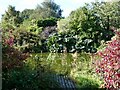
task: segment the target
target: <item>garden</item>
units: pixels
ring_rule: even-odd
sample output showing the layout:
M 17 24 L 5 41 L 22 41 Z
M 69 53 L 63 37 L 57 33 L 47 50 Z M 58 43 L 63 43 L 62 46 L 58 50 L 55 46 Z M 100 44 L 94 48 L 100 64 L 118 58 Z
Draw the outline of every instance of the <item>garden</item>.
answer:
M 69 89 L 76 90 L 101 90 L 99 89 L 108 90 L 120 90 L 120 9 L 119 11 L 120 6 L 120 2 L 97 2 L 87 3 L 83 6 L 71 12 L 68 17 L 63 17 L 62 14 L 63 10 L 54 1 L 50 0 L 44 0 L 40 5 L 38 4 L 35 9 L 26 9 L 21 12 L 16 10 L 15 7 L 10 5 L 6 11 L 3 15 L 0 24 L 0 34 L 2 34 L 2 40 L 0 40 L 0 45 L 2 45 L 2 90 L 44 90 L 59 89 L 63 90 L 66 89 L 71 90 Z

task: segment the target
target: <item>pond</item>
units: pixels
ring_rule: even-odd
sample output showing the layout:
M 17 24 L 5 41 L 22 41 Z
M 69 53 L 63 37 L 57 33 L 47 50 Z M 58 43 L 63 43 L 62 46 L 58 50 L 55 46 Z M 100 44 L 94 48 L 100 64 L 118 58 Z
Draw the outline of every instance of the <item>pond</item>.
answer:
M 31 68 L 35 69 L 38 64 L 45 68 L 47 70 L 55 72 L 57 74 L 69 75 L 74 74 L 75 71 L 82 71 L 79 73 L 83 73 L 90 70 L 90 68 L 91 58 L 89 54 L 83 53 L 39 53 L 35 54 L 31 54 L 31 56 L 32 57 L 28 58 L 27 63 Z

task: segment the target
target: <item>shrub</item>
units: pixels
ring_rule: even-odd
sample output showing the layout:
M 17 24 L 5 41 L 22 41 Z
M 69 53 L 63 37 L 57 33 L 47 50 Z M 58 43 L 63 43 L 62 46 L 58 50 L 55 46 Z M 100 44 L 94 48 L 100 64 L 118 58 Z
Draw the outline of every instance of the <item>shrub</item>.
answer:
M 18 70 L 13 70 L 9 72 L 8 73 L 3 75 L 4 76 L 3 79 L 3 90 L 48 90 L 52 88 L 58 88 L 59 86 L 59 85 L 50 74 L 46 73 L 39 73 L 39 75 L 36 71 L 27 69 L 20 69 Z
M 5 70 L 7 69 L 8 70 L 18 67 L 16 68 L 21 67 L 22 67 L 24 63 L 23 61 L 28 57 L 28 54 L 24 54 L 19 51 L 18 50 L 13 48 L 9 46 L 2 47 L 3 50 L 2 51 L 2 60 L 3 58 L 2 65 L 2 69 Z
M 44 27 L 51 26 L 55 26 L 57 23 L 57 19 L 55 18 L 46 18 L 48 19 L 38 20 L 37 25 L 39 27 Z
M 11 30 L 9 31 L 7 36 L 5 35 L 3 36 L 2 47 L 2 59 L 3 59 L 2 63 L 2 67 L 3 71 L 7 69 L 8 70 L 12 69 L 16 67 L 21 67 L 23 64 L 23 60 L 25 60 L 28 56 L 28 54 L 24 54 L 16 49 L 14 47 L 13 49 L 14 41 L 14 37 L 12 31 Z
M 116 89 L 120 88 L 120 70 L 119 72 L 120 68 L 120 31 L 114 30 L 115 34 L 116 32 L 116 37 L 115 35 L 109 43 L 108 41 L 106 48 L 102 51 L 100 51 L 97 53 L 99 57 L 100 55 L 101 59 L 101 60 L 97 62 L 97 67 L 96 72 L 100 74 L 100 76 L 101 74 L 105 82 L 104 86 L 109 89 L 113 89 L 117 88 Z

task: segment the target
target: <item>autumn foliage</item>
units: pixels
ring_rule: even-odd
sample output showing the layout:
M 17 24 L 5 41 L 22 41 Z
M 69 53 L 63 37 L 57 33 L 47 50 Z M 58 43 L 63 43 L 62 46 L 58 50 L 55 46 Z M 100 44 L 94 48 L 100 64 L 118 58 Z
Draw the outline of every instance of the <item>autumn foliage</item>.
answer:
M 101 58 L 101 60 L 98 60 L 97 65 L 96 72 L 100 74 L 104 79 L 105 83 L 104 86 L 109 89 L 111 89 L 111 90 L 120 88 L 120 31 L 116 30 L 113 31 L 117 34 L 112 38 L 112 39 L 111 41 L 107 43 L 107 47 L 103 50 L 98 52 L 97 55 L 99 55 Z
M 5 70 L 7 69 L 8 70 L 18 67 L 16 68 L 21 67 L 22 67 L 24 63 L 23 61 L 29 56 L 28 54 L 24 53 L 21 52 L 14 48 L 13 49 L 14 41 L 14 35 L 13 37 L 11 29 L 8 33 L 8 37 L 7 38 L 4 36 L 3 36 L 2 51 L 2 69 Z

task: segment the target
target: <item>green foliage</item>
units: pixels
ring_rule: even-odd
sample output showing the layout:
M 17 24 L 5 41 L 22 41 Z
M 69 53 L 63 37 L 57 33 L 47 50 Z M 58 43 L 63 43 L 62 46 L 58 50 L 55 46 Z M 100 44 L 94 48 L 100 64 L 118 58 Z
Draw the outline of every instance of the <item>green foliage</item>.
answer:
M 75 48 L 74 47 L 75 43 L 76 45 L 76 38 L 72 36 L 69 34 L 68 35 L 60 33 L 61 34 L 54 34 L 50 35 L 48 39 L 47 40 L 47 45 L 50 51 L 53 52 L 62 52 L 66 50 L 66 52 L 73 52 Z
M 33 14 L 34 9 L 26 9 L 21 12 L 20 13 L 20 17 L 24 20 L 29 19 L 31 14 Z
M 26 31 L 22 32 L 19 32 L 19 33 L 14 36 L 16 36 L 15 41 L 15 47 L 24 52 L 40 52 L 41 50 L 41 40 L 40 36 L 37 35 L 30 32 L 24 32 Z
M 16 11 L 15 8 L 16 7 L 10 6 L 9 5 L 8 9 L 3 16 L 1 21 L 1 25 L 3 29 L 14 29 L 19 26 L 19 25 L 22 21 L 20 16 L 19 15 L 19 11 Z
M 102 90 L 100 89 L 99 89 L 101 82 L 98 80 L 94 78 L 89 75 L 82 75 L 76 78 L 78 85 L 77 86 L 78 90 L 89 90 L 87 89 L 92 90 Z
M 49 72 L 46 70 L 49 70 L 53 72 L 54 72 L 59 75 L 59 74 L 62 75 L 66 75 L 73 79 L 76 82 L 77 88 L 81 90 L 81 89 L 85 90 L 83 89 L 88 89 L 88 88 L 92 89 L 96 88 L 96 89 L 100 87 L 100 86 L 103 82 L 103 81 L 99 79 L 95 72 L 95 69 L 94 64 L 91 64 L 95 61 L 91 61 L 91 56 L 89 54 L 85 53 L 77 53 L 76 57 L 74 54 L 68 53 L 40 53 L 38 54 L 32 54 L 32 57 L 28 58 L 27 63 L 31 69 L 36 69 L 36 66 L 40 71 L 40 68 L 42 68 L 42 71 Z M 43 67 L 39 67 L 40 66 L 41 66 Z
M 119 26 L 119 18 L 118 11 L 119 13 L 118 5 L 119 7 L 118 3 L 111 3 L 111 4 L 106 2 L 102 3 L 104 2 L 98 3 L 100 2 L 96 2 L 91 4 L 86 4 L 85 6 L 81 7 L 78 9 L 74 11 L 72 11 L 68 18 L 62 19 L 57 23 L 58 25 L 58 32 L 62 33 L 71 34 L 73 36 L 77 36 L 77 42 L 75 46 L 76 46 L 76 50 L 77 48 L 79 52 L 80 51 L 82 50 L 86 52 L 96 52 L 96 50 L 101 44 L 101 42 L 105 42 L 111 39 L 111 38 L 114 34 L 112 30 L 111 32 L 111 27 L 114 26 L 116 28 L 120 27 Z M 116 11 L 114 15 L 111 15 L 115 12 L 113 11 Z M 112 12 L 111 10 L 112 8 Z
M 112 36 L 114 35 L 112 31 L 111 32 L 111 27 L 113 26 L 116 28 L 120 27 L 119 26 L 119 12 L 118 8 L 119 6 L 119 2 L 117 3 L 115 2 L 110 4 L 107 2 L 100 2 L 102 3 L 97 2 L 89 4 L 84 5 L 86 6 L 81 7 L 76 10 L 71 12 L 71 13 L 68 18 L 62 19 L 58 19 L 58 17 L 61 18 L 61 16 L 56 16 L 61 9 L 60 9 L 59 5 L 55 4 L 53 1 L 50 0 L 43 2 L 41 6 L 39 4 L 35 10 L 31 9 L 25 9 L 23 12 L 19 13 L 19 12 L 15 10 L 15 8 L 11 6 L 8 8 L 8 12 L 5 13 L 2 20 L 1 27 L 4 29 L 15 29 L 16 35 L 20 36 L 16 33 L 23 32 L 28 32 L 35 35 L 39 38 L 39 40 L 35 39 L 30 42 L 33 42 L 34 40 L 34 43 L 39 43 L 41 38 L 41 40 L 46 40 L 40 45 L 45 45 L 43 51 L 48 51 L 63 52 L 67 47 L 67 52 L 72 52 L 76 51 L 80 52 L 83 51 L 92 53 L 96 52 L 99 47 L 101 44 L 101 42 L 105 42 L 111 39 Z M 20 21 L 18 24 L 18 22 L 11 19 L 9 18 L 13 18 L 13 17 Z M 51 40 L 54 36 L 56 37 L 55 41 L 52 42 Z M 33 44 L 32 46 L 36 51 L 37 49 L 36 45 L 34 48 Z M 11 20 L 13 21 L 4 21 L 10 19 Z M 111 15 L 115 12 L 113 11 L 116 11 L 114 15 Z M 57 35 L 55 35 L 52 33 L 57 33 Z M 20 41 L 23 43 L 24 39 Z M 13 22 L 17 25 L 15 25 L 11 22 Z M 21 25 L 21 20 L 22 20 L 23 21 Z M 19 20 L 21 17 L 22 19 L 20 20 Z M 56 29 L 57 26 L 57 31 Z M 111 10 L 112 8 L 112 12 Z M 32 16 L 33 14 L 33 18 Z
M 52 17 L 61 18 L 62 16 L 62 10 L 61 10 L 59 5 L 57 5 L 54 1 L 50 0 L 46 0 L 42 3 L 40 4 L 42 5 L 37 5 L 36 10 L 35 8 L 34 13 L 29 17 L 32 19 L 37 19 L 44 18 L 48 18 Z
M 37 26 L 40 27 L 55 26 L 57 23 L 57 19 L 55 18 L 45 18 L 47 19 L 42 19 L 37 21 Z
M 22 90 L 20 89 L 25 90 L 27 89 L 34 90 L 32 89 L 37 90 L 42 89 L 47 90 L 53 88 L 58 88 L 59 86 L 59 85 L 54 79 L 51 75 L 51 74 L 48 73 L 38 72 L 35 70 L 31 70 L 26 68 L 28 67 L 23 67 L 23 69 L 16 70 L 12 70 L 6 73 L 3 72 L 3 87 L 1 87 L 5 90 L 9 90 L 14 89 Z
M 9 47 L 3 47 L 3 52 L 2 56 L 4 61 L 1 63 L 3 64 L 2 79 L 3 86 L 2 87 L 3 90 L 10 90 L 15 89 L 22 90 L 20 89 L 25 90 L 27 89 L 34 90 L 32 89 L 37 90 L 42 89 L 47 90 L 53 88 L 59 88 L 59 84 L 55 81 L 51 74 L 51 73 L 46 72 L 42 71 L 42 69 L 38 67 L 42 67 L 41 66 L 38 62 L 39 59 L 35 59 L 37 58 L 37 56 L 34 60 L 38 63 L 34 64 L 36 65 L 34 69 L 30 68 L 31 67 L 30 63 L 26 63 L 30 61 L 28 60 L 29 61 L 24 60 L 25 58 L 26 60 L 26 56 L 24 55 L 19 51 L 13 48 Z M 25 61 L 23 63 L 23 60 Z
M 119 6 L 120 2 L 95 2 L 97 3 L 92 3 L 92 11 L 100 16 L 102 25 L 104 28 L 105 29 L 111 29 L 108 27 L 113 26 L 117 28 L 119 28 L 120 26 L 120 21 L 119 10 Z
M 70 33 L 69 25 L 70 27 L 69 22 L 70 21 L 69 18 L 64 18 L 66 19 L 59 19 L 61 20 L 57 21 L 57 25 L 58 33 L 66 33 L 66 35 L 69 31 Z

